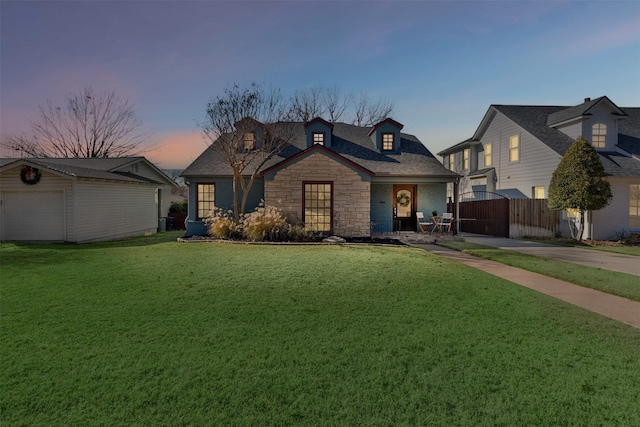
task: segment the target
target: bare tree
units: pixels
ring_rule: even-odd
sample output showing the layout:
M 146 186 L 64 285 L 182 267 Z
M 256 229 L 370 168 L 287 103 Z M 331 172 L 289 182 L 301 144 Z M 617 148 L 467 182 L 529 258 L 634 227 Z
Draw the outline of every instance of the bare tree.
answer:
M 325 112 L 324 97 L 325 90 L 323 86 L 314 86 L 302 90 L 298 90 L 291 96 L 290 101 L 294 117 L 301 121 L 306 122 L 311 120 L 317 117 L 321 117 Z
M 233 173 L 234 217 L 237 221 L 240 215 L 245 213 L 249 192 L 262 167 L 285 147 L 293 138 L 291 107 L 284 102 L 280 91 L 267 86 L 252 83 L 249 87 L 243 88 L 236 84 L 211 100 L 207 105 L 206 120 L 198 124 L 202 129 L 204 138 L 211 143 L 216 151 L 230 167 Z
M 390 116 L 395 107 L 395 102 L 380 100 L 374 102 L 365 92 L 357 95 L 342 92 L 337 85 L 327 87 L 316 86 L 296 91 L 290 99 L 294 118 L 305 123 L 319 116 L 330 122 L 334 123 L 338 121 L 345 120 L 359 126 L 371 126 Z
M 40 106 L 38 116 L 31 124 L 29 131 L 18 134 L 9 135 L 4 145 L 24 155 L 36 157 L 119 157 L 140 154 L 149 148 L 145 143 L 146 136 L 141 133 L 142 124 L 130 102 L 117 97 L 115 91 L 107 92 L 96 92 L 90 85 L 78 92 L 67 95 L 65 106 L 59 107 L 49 99 L 44 106 Z
M 323 94 L 323 98 L 326 109 L 327 118 L 329 122 L 334 123 L 341 120 L 351 102 L 352 98 L 352 94 L 344 94 L 337 85 L 334 85 L 326 88 Z
M 371 126 L 383 120 L 391 115 L 395 107 L 395 102 L 380 100 L 376 102 L 372 101 L 368 94 L 364 93 L 361 93 L 353 98 L 353 111 L 352 124 L 359 126 Z

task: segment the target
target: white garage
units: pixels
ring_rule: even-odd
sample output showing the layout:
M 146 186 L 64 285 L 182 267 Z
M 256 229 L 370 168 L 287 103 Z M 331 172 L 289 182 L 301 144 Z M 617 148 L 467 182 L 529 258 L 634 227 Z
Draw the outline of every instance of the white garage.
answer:
M 166 216 L 170 203 L 170 189 L 177 184 L 143 157 L 107 159 L 0 159 L 0 241 L 66 242 L 78 243 L 113 239 L 155 233 L 158 226 L 158 218 Z
M 4 211 L 2 216 L 6 224 L 11 225 L 6 230 L 6 240 L 28 240 L 65 241 L 64 214 L 64 191 L 31 191 L 29 192 L 5 192 L 2 198 Z

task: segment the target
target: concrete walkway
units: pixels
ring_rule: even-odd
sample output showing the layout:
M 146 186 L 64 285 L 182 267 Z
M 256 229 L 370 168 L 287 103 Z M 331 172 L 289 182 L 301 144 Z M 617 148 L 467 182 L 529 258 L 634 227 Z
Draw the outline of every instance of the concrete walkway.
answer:
M 640 276 L 640 257 L 620 254 L 584 248 L 566 247 L 529 241 L 465 233 L 463 236 L 464 241 L 502 249 L 511 250 L 537 256 L 563 261 Z
M 556 298 L 634 327 L 640 329 L 640 303 L 623 298 L 542 275 L 481 258 L 432 244 L 424 244 L 414 243 L 413 246 L 421 248 L 477 269 Z M 469 241 L 466 235 L 464 240 Z

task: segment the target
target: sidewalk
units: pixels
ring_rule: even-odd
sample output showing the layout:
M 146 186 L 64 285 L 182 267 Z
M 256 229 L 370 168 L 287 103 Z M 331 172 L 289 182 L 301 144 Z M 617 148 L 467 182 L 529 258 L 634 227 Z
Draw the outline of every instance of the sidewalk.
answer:
M 432 244 L 413 244 L 413 246 L 430 251 L 434 253 L 496 276 L 583 308 L 640 329 L 640 303 L 616 296 L 566 282 L 546 276 L 502 264 Z M 466 235 L 465 240 L 469 241 Z
M 640 276 L 640 257 L 596 250 L 583 248 L 566 247 L 529 241 L 465 233 L 462 238 L 467 242 L 509 250 L 515 251 L 537 256 L 563 261 Z

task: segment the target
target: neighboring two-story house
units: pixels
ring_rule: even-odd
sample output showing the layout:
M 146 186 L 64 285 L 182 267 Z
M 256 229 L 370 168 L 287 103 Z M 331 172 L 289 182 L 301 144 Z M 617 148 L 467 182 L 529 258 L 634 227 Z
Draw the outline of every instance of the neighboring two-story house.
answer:
M 459 175 L 445 168 L 415 136 L 401 132 L 403 125 L 389 118 L 371 127 L 361 127 L 344 123 L 330 123 L 320 118 L 305 122 L 286 123 L 288 131 L 293 129 L 293 137 L 288 137 L 286 146 L 263 166 L 248 196 L 246 211 L 251 213 L 263 199 L 265 204 L 279 208 L 290 220 L 303 222 L 311 230 L 348 236 L 368 236 L 372 234 L 403 230 L 417 230 L 415 211 L 446 211 L 446 185 L 457 181 Z M 186 234 L 191 235 L 205 235 L 207 231 L 204 220 L 212 208 L 233 209 L 232 169 L 225 161 L 218 144 L 214 141 L 182 174 L 189 186 L 189 211 Z M 258 129 L 243 139 L 250 144 L 237 148 L 242 150 L 260 146 L 260 123 L 256 122 Z
M 564 154 L 577 137 L 582 136 L 592 144 L 599 154 L 612 189 L 613 198 L 609 206 L 599 211 L 593 212 L 585 229 L 589 239 L 609 239 L 622 230 L 640 232 L 640 108 L 617 107 L 607 96 L 593 99 L 586 98 L 582 104 L 575 106 L 539 106 L 491 105 L 473 136 L 469 139 L 439 152 L 446 168 L 462 175 L 459 187 L 459 194 L 484 191 L 497 193 L 510 198 L 546 198 L 551 177 Z

